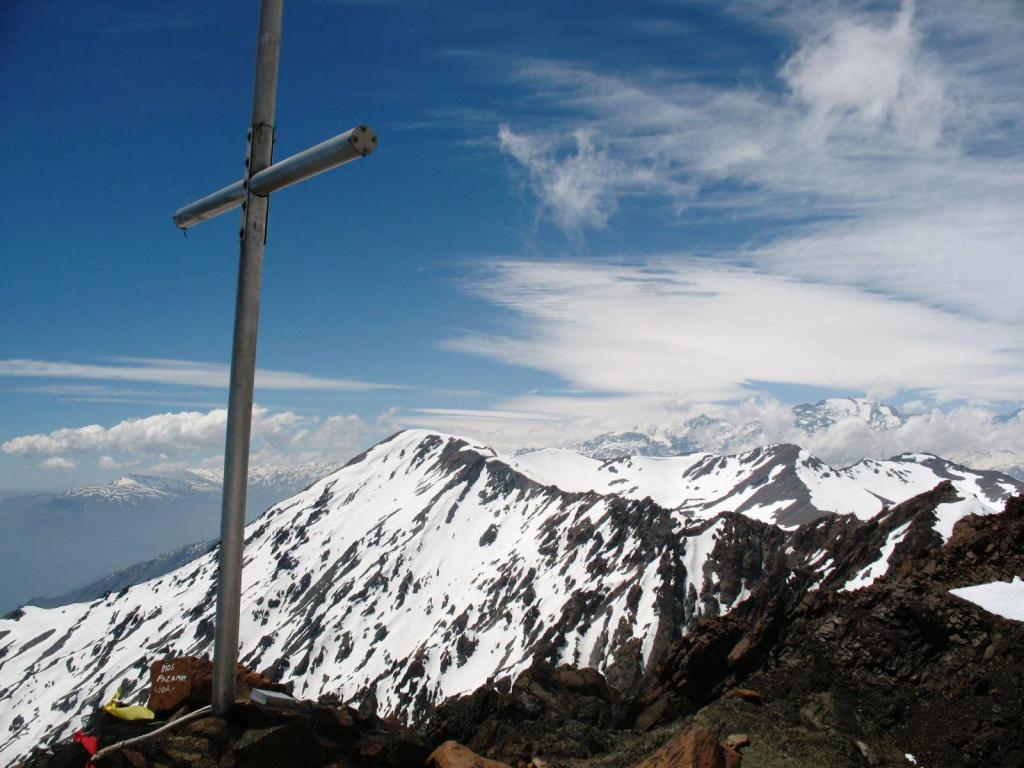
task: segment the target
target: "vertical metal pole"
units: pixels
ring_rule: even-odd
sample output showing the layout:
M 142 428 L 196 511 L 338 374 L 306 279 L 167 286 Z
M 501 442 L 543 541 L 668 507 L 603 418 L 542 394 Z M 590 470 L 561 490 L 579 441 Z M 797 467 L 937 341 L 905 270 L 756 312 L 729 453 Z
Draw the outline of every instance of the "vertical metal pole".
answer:
M 236 667 L 239 649 L 239 629 L 244 526 L 262 266 L 266 233 L 269 198 L 253 195 L 248 190 L 248 179 L 271 164 L 274 135 L 274 123 L 283 0 L 261 0 L 253 108 L 245 176 L 246 184 L 235 315 L 227 425 L 215 636 L 212 702 L 215 712 L 224 713 L 234 704 L 236 691 Z

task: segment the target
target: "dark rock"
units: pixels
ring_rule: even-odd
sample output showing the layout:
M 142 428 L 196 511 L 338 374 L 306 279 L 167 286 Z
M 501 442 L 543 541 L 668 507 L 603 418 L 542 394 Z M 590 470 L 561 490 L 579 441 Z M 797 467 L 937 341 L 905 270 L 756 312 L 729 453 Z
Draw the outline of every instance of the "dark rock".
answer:
M 255 729 L 247 731 L 231 749 L 237 768 L 275 768 L 286 765 L 307 766 L 314 768 L 322 764 L 321 750 L 315 734 L 308 719 L 303 718 L 292 718 L 285 724 L 264 729 Z
M 467 696 L 453 698 L 438 707 L 424 726 L 424 732 L 429 743 L 436 746 L 448 740 L 458 741 L 479 754 L 514 765 L 520 762 L 529 762 L 535 757 L 569 757 L 586 758 L 606 750 L 609 742 L 608 731 L 620 720 L 621 706 L 618 696 L 596 670 L 549 666 L 539 663 L 521 674 L 507 691 L 498 686 L 486 686 Z

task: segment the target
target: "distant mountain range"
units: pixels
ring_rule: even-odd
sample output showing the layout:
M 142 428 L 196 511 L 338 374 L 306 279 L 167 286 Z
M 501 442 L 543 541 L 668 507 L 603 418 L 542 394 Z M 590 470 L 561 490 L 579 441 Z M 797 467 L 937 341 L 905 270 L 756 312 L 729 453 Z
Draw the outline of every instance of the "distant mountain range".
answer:
M 771 442 L 769 434 L 780 430 L 770 430 L 759 420 L 737 421 L 701 414 L 676 425 L 654 425 L 617 432 L 611 432 L 568 446 L 573 451 L 597 459 L 619 458 L 625 456 L 667 457 L 696 452 L 727 454 L 742 452 Z M 785 441 L 807 447 L 815 443 L 815 436 L 837 426 L 868 428 L 877 434 L 904 427 L 910 418 L 892 406 L 862 398 L 832 398 L 793 406 Z M 1024 455 L 1003 446 L 993 446 L 983 453 L 955 453 L 947 458 L 972 467 L 998 471 L 1024 480 Z M 993 417 L 993 423 L 1006 424 L 1015 421 L 1024 424 L 1024 408 L 1013 413 Z
M 294 682 L 297 697 L 373 698 L 385 713 L 418 721 L 435 703 L 499 677 L 514 676 L 538 660 L 595 667 L 620 691 L 630 691 L 700 619 L 728 614 L 751 595 L 766 573 L 791 574 L 810 590 L 855 590 L 886 574 L 893 549 L 911 529 L 941 547 L 957 521 L 971 514 L 993 516 L 1024 483 L 997 473 L 976 472 L 934 456 L 915 454 L 835 470 L 795 445 L 774 445 L 735 455 L 700 454 L 674 458 L 638 457 L 600 461 L 557 449 L 504 458 L 485 446 L 453 436 L 415 430 L 397 433 L 248 524 L 240 660 L 250 668 Z M 120 686 L 126 698 L 141 692 L 152 660 L 169 653 L 201 656 L 212 649 L 217 549 L 159 577 L 88 602 L 48 609 L 27 606 L 0 621 L 0 762 L 10 762 L 36 744 L 70 734 L 95 705 Z M 901 509 L 890 505 L 940 485 L 932 503 Z
M 108 589 L 117 589 L 156 573 L 148 559 L 160 556 L 166 568 L 185 561 L 186 550 L 181 550 L 176 558 L 166 553 L 192 545 L 195 552 L 209 547 L 196 541 L 211 540 L 219 534 L 221 491 L 219 471 L 195 471 L 161 475 L 129 475 L 104 485 L 73 488 L 63 492 L 15 494 L 0 498 L 0 560 L 5 578 L 0 579 L 0 612 L 5 612 L 29 600 L 48 605 L 95 597 Z M 247 519 L 252 519 L 272 504 L 296 493 L 337 467 L 319 463 L 293 467 L 255 467 L 250 474 L 247 507 Z M 126 573 L 112 573 L 140 563 Z M 61 595 L 56 601 L 38 597 Z

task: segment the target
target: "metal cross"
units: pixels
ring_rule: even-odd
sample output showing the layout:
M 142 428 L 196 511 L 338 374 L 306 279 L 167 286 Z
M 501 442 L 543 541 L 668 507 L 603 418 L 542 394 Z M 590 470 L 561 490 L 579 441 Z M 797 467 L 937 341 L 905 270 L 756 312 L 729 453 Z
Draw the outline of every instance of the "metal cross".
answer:
M 361 125 L 272 165 L 275 111 L 283 0 L 261 0 L 252 117 L 243 179 L 179 209 L 173 216 L 175 224 L 182 230 L 240 206 L 242 211 L 241 247 L 235 313 L 224 468 L 219 569 L 215 630 L 212 704 L 216 712 L 223 713 L 235 703 L 236 667 L 239 649 L 242 556 L 261 279 L 270 193 L 373 152 L 378 142 L 371 128 Z

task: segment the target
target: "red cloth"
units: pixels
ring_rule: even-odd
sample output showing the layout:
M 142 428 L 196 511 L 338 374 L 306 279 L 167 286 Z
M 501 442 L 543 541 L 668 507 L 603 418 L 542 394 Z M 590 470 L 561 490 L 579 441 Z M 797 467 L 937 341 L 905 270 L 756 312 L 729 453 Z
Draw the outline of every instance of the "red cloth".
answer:
M 88 753 L 90 757 L 96 754 L 98 750 L 98 740 L 95 736 L 90 736 L 79 730 L 73 734 L 73 740 L 81 745 Z M 96 768 L 90 759 L 85 768 Z

